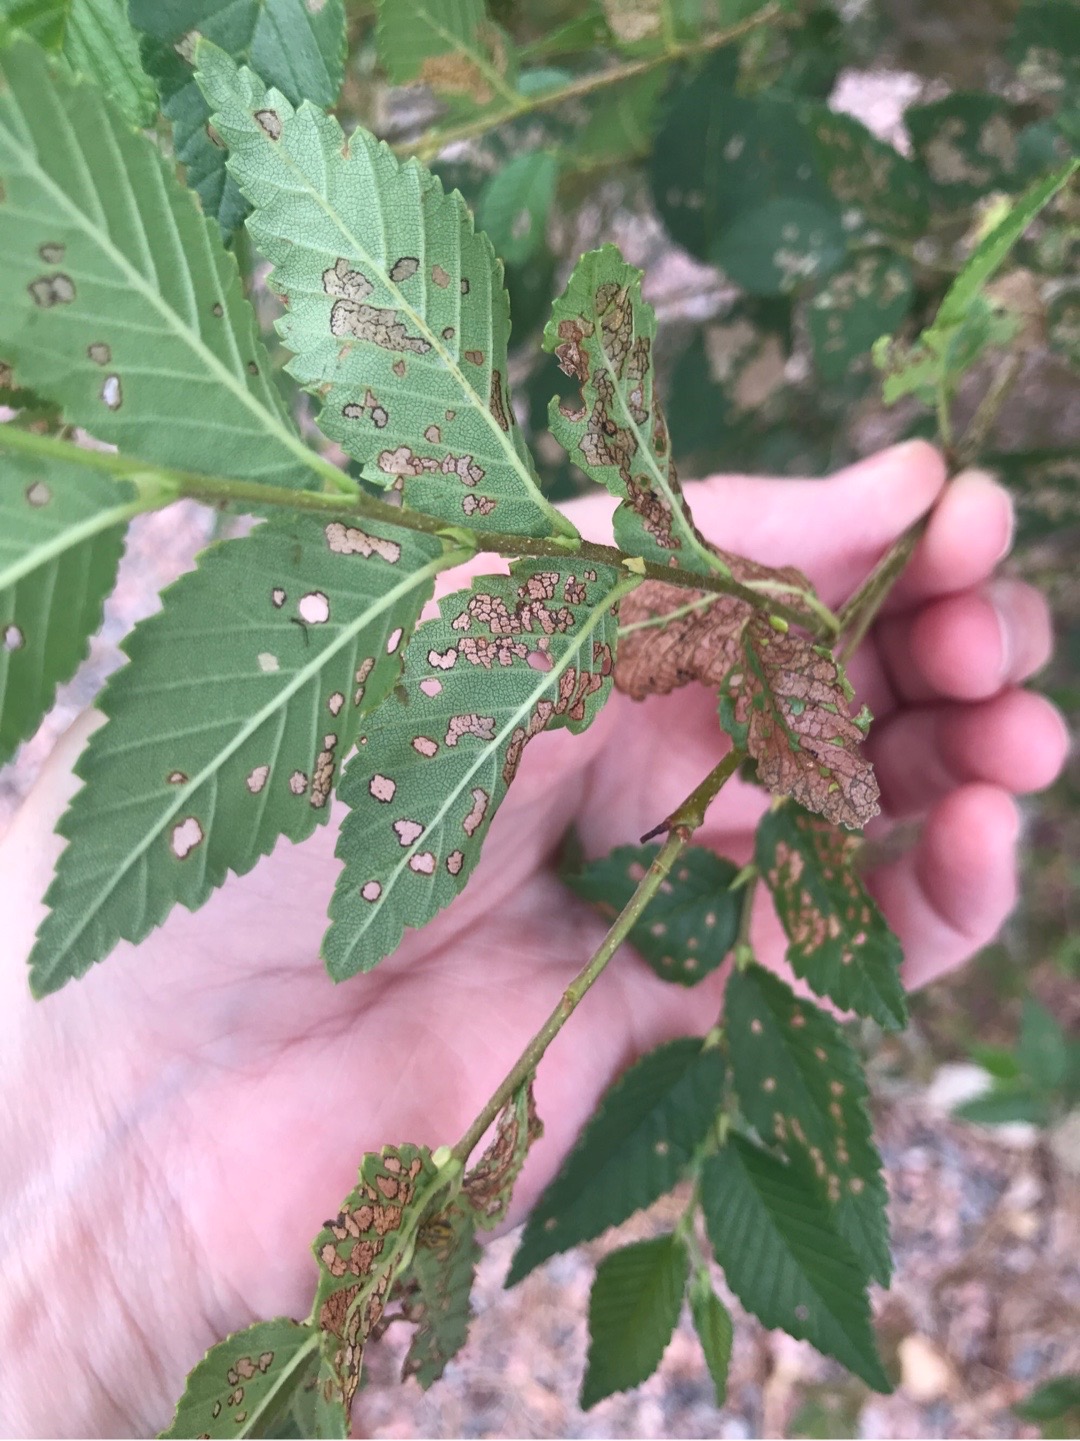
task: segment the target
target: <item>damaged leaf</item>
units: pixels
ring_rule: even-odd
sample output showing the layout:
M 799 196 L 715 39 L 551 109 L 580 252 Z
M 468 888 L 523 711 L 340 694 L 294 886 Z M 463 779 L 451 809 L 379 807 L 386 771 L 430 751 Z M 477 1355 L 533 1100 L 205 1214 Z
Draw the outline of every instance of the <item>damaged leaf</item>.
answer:
M 388 488 L 402 487 L 406 505 L 452 524 L 508 534 L 577 536 L 575 529 L 542 496 L 529 452 L 512 410 L 507 373 L 508 303 L 490 241 L 475 230 L 459 194 L 444 195 L 440 182 L 414 161 L 400 164 L 387 147 L 359 128 L 346 140 L 336 120 L 306 104 L 297 109 L 213 46 L 199 46 L 200 83 L 215 109 L 214 123 L 230 148 L 229 168 L 256 208 L 248 226 L 257 246 L 274 265 L 268 284 L 288 302 L 277 329 L 294 356 L 289 371 L 323 401 L 318 424 L 365 468 L 364 475 Z
M 756 963 L 732 974 L 725 992 L 725 1029 L 734 1085 L 744 1115 L 762 1138 L 811 1166 L 834 1212 L 837 1224 L 870 1278 L 887 1287 L 892 1269 L 888 1240 L 887 1197 L 880 1156 L 873 1144 L 866 1083 L 857 1057 L 837 1023 L 812 1003 L 797 998 L 789 986 Z
M 738 871 L 734 864 L 701 846 L 687 846 L 669 876 L 629 932 L 627 939 L 660 978 L 692 987 L 721 964 L 735 942 L 743 894 L 729 889 Z M 577 895 L 596 904 L 604 914 L 614 918 L 625 907 L 661 848 L 657 844 L 620 847 L 602 859 L 587 863 L 579 874 L 564 874 L 563 879 Z
M 301 516 L 267 522 L 245 538 L 226 542 L 202 554 L 198 567 L 164 592 L 162 611 L 137 625 L 124 644 L 131 663 L 113 675 L 97 703 L 109 721 L 94 733 L 75 768 L 84 782 L 57 827 L 68 840 L 46 898 L 50 906 L 31 958 L 31 984 L 38 995 L 53 991 L 109 954 L 119 939 L 140 942 L 177 902 L 194 911 L 231 872 L 244 875 L 284 835 L 298 842 L 329 818 L 329 796 L 365 711 L 378 704 L 396 682 L 405 645 L 439 570 L 454 562 L 431 537 L 369 525 L 365 529 Z
M 882 250 L 857 253 L 810 299 L 806 312 L 815 365 L 821 380 L 838 384 L 852 375 L 866 370 L 870 364 L 870 351 L 880 336 L 899 330 L 910 309 L 915 291 L 910 264 L 901 256 Z
M 818 163 L 837 202 L 862 214 L 864 224 L 879 229 L 887 236 L 918 238 L 925 232 L 929 210 L 925 173 L 908 158 L 873 134 L 861 121 L 847 114 L 821 106 L 808 111 L 809 132 Z
M 778 915 L 789 942 L 787 958 L 795 974 L 806 981 L 816 994 L 827 997 L 844 1009 L 872 1018 L 888 1029 L 901 1029 L 907 1022 L 906 1000 L 900 977 L 901 947 L 863 884 L 853 864 L 859 841 L 823 824 L 818 818 L 787 804 L 762 817 L 756 837 L 756 861 L 771 891 Z
M 368 1153 L 361 1161 L 359 1183 L 346 1198 L 337 1216 L 326 1222 L 312 1245 L 320 1274 L 310 1319 L 324 1336 L 320 1386 L 327 1401 L 340 1404 L 347 1425 L 360 1376 L 365 1345 L 382 1318 L 392 1287 L 409 1262 L 414 1237 L 418 1242 L 423 1213 L 433 1199 L 441 1179 L 426 1146 L 385 1146 L 380 1153 Z
M 319 1334 L 313 1327 L 283 1317 L 257 1322 L 212 1347 L 190 1373 L 170 1426 L 160 1434 L 164 1438 L 199 1437 L 230 1438 L 274 1435 L 274 1425 L 285 1417 L 298 1389 L 311 1379 L 319 1364 Z
M 563 727 L 578 731 L 590 724 L 610 692 L 615 636 L 614 605 L 634 583 L 609 569 L 531 560 L 516 563 L 510 576 L 487 576 L 441 602 L 441 618 L 422 624 L 408 653 L 401 683 L 367 726 L 339 793 L 351 809 L 342 826 L 337 853 L 345 864 L 330 907 L 331 925 L 322 945 L 328 968 L 336 980 L 371 968 L 395 949 L 406 927 L 422 927 L 463 889 L 478 860 L 490 822 L 514 776 L 527 743 L 542 730 Z
M 696 529 L 674 469 L 667 427 L 654 387 L 655 314 L 640 296 L 641 272 L 626 264 L 615 246 L 586 253 L 575 268 L 565 292 L 555 303 L 544 337 L 544 348 L 556 356 L 563 372 L 581 384 L 580 399 L 553 399 L 549 413 L 551 431 L 576 465 L 622 500 L 614 519 L 615 542 L 624 550 L 661 564 L 675 564 L 704 573 L 724 572 L 724 564 Z
M 496 252 L 507 265 L 520 266 L 528 262 L 543 245 L 548 216 L 555 194 L 559 168 L 558 156 L 548 151 L 534 150 L 518 156 L 502 167 L 485 183 L 477 204 L 477 223 L 486 232 Z
M 470 1294 L 480 1253 L 475 1237 L 475 1215 L 457 1201 L 420 1225 L 413 1258 L 393 1299 L 401 1300 L 401 1314 L 417 1326 L 402 1367 L 402 1380 L 414 1376 L 425 1391 L 442 1376 L 448 1362 L 461 1350 L 467 1339 L 471 1316 Z
M 779 633 L 756 611 L 747 622 L 740 640 L 741 653 L 725 683 L 720 705 L 721 722 L 733 739 L 755 759 L 759 781 L 777 795 L 788 795 L 833 823 L 859 829 L 878 812 L 878 787 L 870 765 L 860 750 L 871 718 L 865 708 L 853 719 L 847 707 L 853 693 L 837 660 L 828 652 L 791 631 Z
M 516 1092 L 500 1113 L 496 1123 L 496 1134 L 477 1163 L 464 1178 L 462 1190 L 476 1224 L 489 1230 L 501 1223 L 508 1211 L 514 1186 L 531 1145 L 543 1135 L 543 1124 L 536 1112 L 531 1079 Z
M 425 83 L 439 96 L 468 99 L 474 107 L 488 105 L 498 94 L 513 99 L 513 50 L 500 29 L 488 20 L 484 0 L 378 0 L 377 44 L 379 61 L 393 84 Z

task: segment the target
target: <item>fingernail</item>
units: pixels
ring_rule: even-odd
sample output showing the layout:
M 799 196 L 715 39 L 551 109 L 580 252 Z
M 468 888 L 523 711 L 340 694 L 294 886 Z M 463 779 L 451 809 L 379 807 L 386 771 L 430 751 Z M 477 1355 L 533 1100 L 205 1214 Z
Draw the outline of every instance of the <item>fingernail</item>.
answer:
M 1006 509 L 1006 535 L 1003 545 L 996 558 L 996 563 L 1002 561 L 1011 551 L 1015 535 L 1016 523 L 1016 516 L 1015 503 L 1012 496 L 1006 492 L 1002 492 L 1004 502 Z
M 994 559 L 996 565 L 1011 551 L 1014 537 L 1016 520 L 1013 498 L 1004 488 L 993 474 L 984 470 L 972 468 L 959 474 L 953 481 L 953 486 L 960 485 L 966 489 L 972 487 L 981 487 L 993 492 L 998 506 L 1002 508 L 1005 532 L 1005 537 L 1002 545 Z
M 1013 590 L 1013 583 L 1007 580 L 990 581 L 988 592 L 993 608 L 999 631 L 1001 650 L 1000 673 L 1003 678 L 1009 677 L 1013 672 L 1013 665 L 1018 653 L 1018 638 L 1015 632 L 1015 616 L 1012 602 Z

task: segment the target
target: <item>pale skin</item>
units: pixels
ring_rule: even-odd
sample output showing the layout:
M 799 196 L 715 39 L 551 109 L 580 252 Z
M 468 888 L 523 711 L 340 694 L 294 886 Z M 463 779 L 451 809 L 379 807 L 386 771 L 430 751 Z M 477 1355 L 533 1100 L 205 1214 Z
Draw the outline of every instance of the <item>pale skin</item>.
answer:
M 213 1341 L 261 1316 L 307 1314 L 314 1278 L 309 1241 L 352 1184 L 360 1154 L 388 1142 L 454 1144 L 603 936 L 603 922 L 566 892 L 553 871 L 558 844 L 572 823 L 593 856 L 653 828 L 708 772 L 727 748 L 708 692 L 691 688 L 639 705 L 617 694 L 585 735 L 545 734 L 531 744 L 465 895 L 371 974 L 335 987 L 316 954 L 335 875 L 335 819 L 300 848 L 283 843 L 246 878 L 228 883 L 195 915 L 178 910 L 137 949 L 124 945 L 88 976 L 39 1004 L 29 999 L 24 968 L 60 842 L 52 828 L 76 785 L 70 769 L 92 721 L 81 721 L 62 742 L 0 847 L 0 1050 L 5 1062 L 0 1104 L 0 1433 L 14 1436 L 146 1434 L 166 1424 L 187 1371 Z M 1045 700 L 1019 688 L 1049 657 L 1052 631 L 1044 601 L 1027 586 L 992 578 L 1012 534 L 1009 497 L 986 477 L 969 473 L 944 490 L 944 464 L 930 446 L 915 441 L 817 484 L 722 477 L 688 488 L 699 526 L 714 541 L 768 563 L 802 566 L 828 603 L 838 605 L 912 519 L 937 506 L 912 563 L 850 671 L 876 718 L 869 745 L 889 818 L 921 820 L 916 845 L 868 879 L 905 947 L 907 984 L 917 987 L 956 967 L 995 935 L 1014 903 L 1019 815 L 1013 796 L 1042 788 L 1058 774 L 1068 747 L 1063 721 Z M 635 1057 L 671 1035 L 708 1030 L 719 1011 L 721 976 L 687 992 L 659 981 L 630 950 L 621 951 L 550 1050 L 535 1089 L 547 1133 L 531 1155 L 514 1203 L 519 1218 L 551 1176 L 607 1083 Z M 696 840 L 740 861 L 748 856 L 761 793 L 735 782 L 721 794 Z M 754 938 L 761 959 L 782 967 L 783 941 L 765 904 L 755 912 Z M 598 496 L 567 508 L 585 535 L 604 540 L 610 503 Z

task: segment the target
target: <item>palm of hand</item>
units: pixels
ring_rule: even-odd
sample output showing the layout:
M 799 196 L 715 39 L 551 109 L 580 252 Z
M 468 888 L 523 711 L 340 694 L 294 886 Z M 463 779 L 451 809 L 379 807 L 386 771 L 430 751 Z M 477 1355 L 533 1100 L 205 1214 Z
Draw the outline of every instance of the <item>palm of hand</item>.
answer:
M 323 974 L 316 950 L 336 872 L 333 824 L 301 847 L 282 845 L 249 876 L 225 887 L 197 914 L 176 913 L 136 951 L 126 947 L 78 985 L 32 1009 L 17 971 L 6 1023 L 28 1035 L 40 1062 L 94 1067 L 66 1128 L 89 1168 L 122 1165 L 141 1178 L 143 1220 L 180 1272 L 164 1302 L 157 1273 L 131 1262 L 117 1281 L 136 1315 L 164 1307 L 173 1346 L 160 1358 L 161 1396 L 139 1402 L 152 1422 L 206 1344 L 257 1315 L 307 1313 L 314 1277 L 309 1240 L 352 1184 L 359 1154 L 389 1142 L 454 1143 L 604 934 L 602 922 L 567 893 L 554 872 L 558 843 L 573 824 L 591 855 L 638 839 L 692 790 L 725 750 L 712 696 L 694 688 L 638 706 L 617 695 L 583 737 L 557 733 L 536 738 L 486 843 L 484 859 L 464 896 L 372 973 L 337 988 Z M 874 746 L 885 799 L 894 811 L 929 815 L 920 846 L 874 879 L 917 980 L 955 964 L 995 932 L 1011 903 L 1015 828 L 1009 790 L 1045 784 L 1062 761 L 1061 725 L 1044 701 L 1007 689 L 1044 658 L 1046 616 L 1027 590 L 1013 596 L 1013 631 L 1028 638 L 1011 656 L 993 655 L 993 638 L 965 642 L 970 669 L 942 682 L 942 649 L 988 605 L 976 595 L 937 599 L 981 584 L 1002 549 L 1008 520 L 1001 494 L 983 481 L 956 488 L 940 508 L 891 618 L 882 622 L 853 676 L 878 718 Z M 941 466 L 928 447 L 901 448 L 819 487 L 739 481 L 700 487 L 694 509 L 710 537 L 769 563 L 798 563 L 834 603 L 850 592 L 893 538 L 932 502 L 941 485 Z M 516 1198 L 518 1212 L 536 1198 L 609 1080 L 635 1055 L 675 1033 L 706 1030 L 716 1020 L 722 983 L 716 975 L 688 993 L 666 985 L 624 951 L 553 1046 L 536 1088 L 547 1135 L 534 1150 Z M 72 783 L 67 771 L 82 737 L 67 743 L 5 845 L 16 955 L 28 942 L 58 843 L 47 834 Z M 762 793 L 735 783 L 725 791 L 696 840 L 740 861 L 749 856 Z M 775 921 L 764 906 L 754 920 L 759 958 L 779 967 L 784 947 Z M 605 504 L 583 501 L 575 518 L 587 534 L 602 536 Z M 954 722 L 972 733 L 959 761 L 947 744 Z M 1023 727 L 1029 749 L 1018 757 L 1007 742 L 1009 726 Z M 88 1146 L 86 1104 L 96 1117 L 94 1147 Z

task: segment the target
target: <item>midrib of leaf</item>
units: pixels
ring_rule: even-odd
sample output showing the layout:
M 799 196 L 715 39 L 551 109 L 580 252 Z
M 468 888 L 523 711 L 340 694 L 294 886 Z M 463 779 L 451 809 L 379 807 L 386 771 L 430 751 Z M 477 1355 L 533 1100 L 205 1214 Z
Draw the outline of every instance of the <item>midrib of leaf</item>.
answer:
M 602 330 L 599 331 L 598 348 L 627 426 L 636 440 L 639 454 L 644 455 L 647 467 L 655 481 L 655 487 L 666 499 L 670 507 L 673 519 L 684 539 L 707 564 L 710 570 L 730 576 L 730 569 L 697 538 L 684 513 L 684 501 L 681 494 L 673 490 L 667 476 L 657 463 L 651 443 L 643 434 L 625 400 L 623 381 L 618 374 L 604 345 Z
M 369 252 L 339 213 L 314 186 L 288 151 L 282 151 L 281 160 L 297 178 L 301 192 L 309 196 L 338 231 L 356 261 L 373 269 L 380 277 L 400 308 L 425 338 L 477 410 L 513 469 L 544 512 L 552 517 L 555 530 L 577 538 L 577 532 L 549 503 L 536 486 L 531 475 L 514 448 L 508 431 L 503 431 L 492 414 L 487 403 L 474 389 L 443 342 L 441 334 L 437 334 L 404 296 L 384 265 Z M 494 343 L 492 327 L 493 312 L 489 312 L 487 319 L 487 348 L 490 356 Z M 380 200 L 379 216 L 380 225 L 385 235 L 385 218 Z M 460 317 L 460 298 L 457 303 Z M 422 232 L 416 238 L 419 244 Z
M 282 710 L 286 703 L 365 627 L 421 583 L 425 583 L 447 567 L 460 564 L 469 557 L 469 552 L 449 552 L 422 567 L 385 594 L 344 629 L 336 641 L 328 646 L 293 676 L 289 683 L 247 721 L 228 744 L 221 749 L 186 786 L 178 787 L 176 798 L 164 809 L 158 821 L 147 829 L 138 845 L 131 849 L 121 864 L 114 867 L 112 879 L 99 893 L 97 908 L 87 912 L 79 927 L 68 935 L 64 950 L 71 950 L 87 926 L 134 864 L 202 785 L 214 778 L 231 757 L 264 723 Z M 207 819 L 204 829 L 210 834 L 211 821 Z
M 118 505 L 97 513 L 49 538 L 0 570 L 0 590 L 12 587 L 29 574 L 104 531 L 126 522 L 144 510 L 160 507 L 160 498 L 137 499 L 123 505 Z
M 448 44 L 450 49 L 468 58 L 499 93 L 512 105 L 517 105 L 522 99 L 521 95 L 506 84 L 504 79 L 479 51 L 474 51 L 464 44 L 460 37 L 453 35 L 424 7 L 418 7 L 416 13 L 418 19 L 426 21 L 431 31 Z
M 498 752 L 517 726 L 530 715 L 535 705 L 580 655 L 582 646 L 611 608 L 626 594 L 640 583 L 637 577 L 619 582 L 595 608 L 591 616 L 576 636 L 576 644 L 567 648 L 549 671 L 542 673 L 537 686 L 506 721 L 494 739 L 481 747 L 472 765 L 448 792 L 441 806 L 423 833 L 407 848 L 403 848 L 402 857 L 387 879 L 379 899 L 365 908 L 364 914 L 374 919 L 393 892 L 399 878 L 424 837 L 437 828 L 478 771 Z M 368 925 L 363 925 L 356 933 L 356 940 L 366 932 Z
M 130 284 L 164 320 L 168 328 L 196 354 L 202 362 L 279 443 L 283 444 L 310 469 L 324 478 L 331 478 L 338 490 L 348 485 L 348 478 L 338 468 L 323 460 L 251 394 L 247 388 L 203 342 L 201 335 L 183 320 L 148 283 L 142 274 L 113 243 L 107 231 L 93 224 L 89 218 L 38 164 L 36 154 L 19 143 L 13 132 L 9 132 L 13 151 L 55 203 L 122 272 Z M 93 179 L 87 170 L 81 144 L 75 136 L 70 150 L 76 155 L 90 193 L 97 193 Z M 133 209 L 143 245 L 150 245 L 137 204 Z M 163 206 L 172 229 L 171 208 L 166 194 Z M 123 167 L 119 167 L 117 179 L 122 179 L 130 196 Z M 210 265 L 215 281 L 221 283 L 216 266 Z M 70 125 L 69 117 L 63 114 L 65 124 Z

